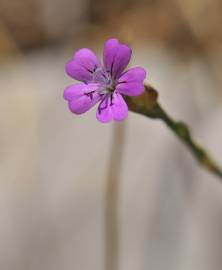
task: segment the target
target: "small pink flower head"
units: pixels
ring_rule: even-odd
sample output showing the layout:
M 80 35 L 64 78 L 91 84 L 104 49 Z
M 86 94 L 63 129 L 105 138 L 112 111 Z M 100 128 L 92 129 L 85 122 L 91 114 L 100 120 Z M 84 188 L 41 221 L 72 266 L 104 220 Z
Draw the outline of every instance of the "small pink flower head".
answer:
M 105 123 L 113 120 L 118 121 L 124 120 L 128 114 L 128 108 L 126 103 L 123 98 L 124 95 L 131 96 L 139 96 L 144 90 L 143 82 L 146 76 L 146 71 L 140 67 L 135 67 L 123 72 L 130 60 L 132 52 L 128 46 L 120 43 L 117 39 L 111 39 L 105 42 L 103 57 L 103 66 L 93 51 L 86 48 L 83 48 L 77 51 L 72 59 L 66 64 L 66 73 L 73 78 L 81 82 L 67 87 L 64 91 L 64 99 L 68 101 L 70 111 L 76 114 L 81 114 L 86 112 L 97 103 L 99 102 L 96 116 L 99 121 Z

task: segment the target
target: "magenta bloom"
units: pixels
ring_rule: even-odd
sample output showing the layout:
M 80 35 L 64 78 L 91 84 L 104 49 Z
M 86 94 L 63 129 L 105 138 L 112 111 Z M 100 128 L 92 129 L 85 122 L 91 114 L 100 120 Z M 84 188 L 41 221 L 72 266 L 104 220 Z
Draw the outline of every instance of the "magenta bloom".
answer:
M 132 52 L 128 46 L 120 43 L 117 39 L 111 39 L 105 42 L 104 48 L 103 61 L 104 65 L 101 64 L 94 52 L 86 48 L 83 48 L 77 51 L 72 59 L 66 64 L 66 73 L 80 82 L 67 87 L 64 91 L 64 99 L 68 101 L 68 104 L 71 111 L 76 114 L 81 114 L 86 112 L 97 103 L 99 102 L 96 117 L 101 122 L 110 122 L 111 120 L 120 121 L 125 119 L 128 114 L 128 108 L 126 103 L 123 98 L 124 95 L 131 96 L 136 96 L 141 94 L 144 90 L 143 82 L 146 76 L 146 71 L 140 67 L 135 67 L 123 72 L 130 60 Z

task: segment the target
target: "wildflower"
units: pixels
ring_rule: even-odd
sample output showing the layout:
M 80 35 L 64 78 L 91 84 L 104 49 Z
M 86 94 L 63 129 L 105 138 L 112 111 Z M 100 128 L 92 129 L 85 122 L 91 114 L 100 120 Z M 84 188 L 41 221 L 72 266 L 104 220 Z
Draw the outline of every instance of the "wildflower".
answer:
M 124 120 L 128 114 L 128 108 L 123 96 L 139 96 L 144 90 L 143 82 L 146 76 L 146 71 L 140 67 L 135 67 L 123 72 L 130 60 L 132 52 L 128 46 L 120 43 L 117 39 L 111 39 L 106 42 L 104 46 L 103 60 L 104 66 L 93 52 L 85 47 L 77 51 L 72 59 L 66 64 L 66 73 L 73 78 L 81 82 L 67 87 L 64 91 L 64 99 L 68 101 L 70 111 L 76 114 L 80 114 L 84 113 L 94 106 L 96 103 L 100 102 L 97 111 L 96 116 L 99 121 L 104 123 L 112 120 L 119 121 Z

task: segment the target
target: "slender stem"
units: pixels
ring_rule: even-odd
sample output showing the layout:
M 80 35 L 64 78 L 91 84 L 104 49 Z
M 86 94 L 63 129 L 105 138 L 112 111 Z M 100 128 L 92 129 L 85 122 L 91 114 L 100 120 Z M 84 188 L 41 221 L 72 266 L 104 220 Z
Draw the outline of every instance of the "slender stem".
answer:
M 135 97 L 125 98 L 131 111 L 138 113 L 150 118 L 162 120 L 171 130 L 188 148 L 201 166 L 221 179 L 222 179 L 222 170 L 217 164 L 210 156 L 206 150 L 195 141 L 188 127 L 185 123 L 180 121 L 176 121 L 166 113 L 164 109 L 161 107 L 157 101 L 158 97 L 157 91 L 149 85 L 145 85 L 145 91 L 143 95 L 139 97 Z
M 119 198 L 119 192 L 120 174 L 123 152 L 124 143 L 124 139 L 125 123 L 120 124 L 115 124 L 112 144 L 109 168 L 106 189 L 105 200 L 106 198 L 105 205 L 105 270 L 117 270 L 119 263 L 119 228 L 118 230 L 119 224 L 118 214 Z
M 200 165 L 214 174 L 220 178 L 222 178 L 222 171 L 218 166 L 212 159 L 204 148 L 199 145 L 192 137 L 191 133 L 188 127 L 185 123 L 182 122 L 178 122 L 174 120 L 158 105 L 159 111 L 160 109 L 160 114 L 159 118 L 163 120 L 165 123 L 173 132 L 189 149 L 193 155 L 197 160 L 200 164 Z

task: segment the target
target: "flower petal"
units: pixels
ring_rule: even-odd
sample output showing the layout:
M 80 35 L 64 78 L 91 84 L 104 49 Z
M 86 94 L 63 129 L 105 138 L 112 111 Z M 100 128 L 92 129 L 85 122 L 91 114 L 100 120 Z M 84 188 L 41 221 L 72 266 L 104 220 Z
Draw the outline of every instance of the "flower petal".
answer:
M 128 115 L 128 108 L 126 103 L 121 95 L 122 94 L 114 93 L 111 95 L 106 95 L 99 105 L 96 116 L 99 121 L 104 123 L 109 122 L 112 120 L 119 121 L 121 121 L 125 119 Z
M 98 91 L 99 85 L 97 84 L 90 84 L 78 83 L 67 87 L 64 91 L 64 99 L 68 101 L 70 111 L 77 114 L 81 114 L 87 111 L 97 103 L 102 97 L 99 93 Z
M 132 96 L 136 96 L 140 95 L 144 91 L 144 87 L 143 82 L 146 76 L 146 72 L 143 68 L 139 67 L 135 67 L 130 69 L 121 75 L 121 76 L 118 80 L 116 88 L 116 91 L 125 95 Z
M 73 78 L 80 81 L 87 82 L 91 82 L 93 78 L 93 74 L 95 70 L 101 67 L 101 64 L 95 53 L 90 50 L 86 48 L 84 48 L 77 51 L 74 56 L 66 65 L 66 73 Z
M 131 57 L 132 52 L 131 50 L 127 45 L 119 43 L 120 42 L 116 39 L 110 39 L 105 43 L 104 48 L 104 54 L 103 56 L 104 64 L 107 70 L 111 75 L 113 79 L 114 79 L 118 78 L 124 69 L 125 69 L 129 62 Z

